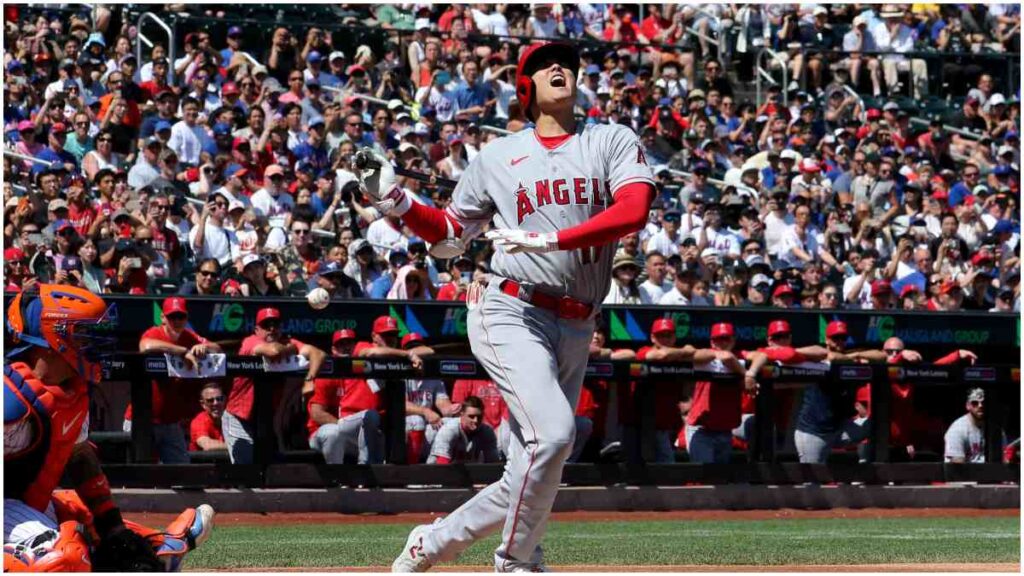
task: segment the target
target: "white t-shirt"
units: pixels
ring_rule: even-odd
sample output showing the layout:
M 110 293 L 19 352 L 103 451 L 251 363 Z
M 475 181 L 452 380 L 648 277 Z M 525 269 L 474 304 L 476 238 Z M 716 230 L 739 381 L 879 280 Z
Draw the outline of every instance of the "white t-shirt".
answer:
M 207 219 L 204 229 L 204 244 L 202 250 L 197 249 L 198 226 L 189 232 L 189 243 L 195 253 L 197 261 L 207 258 L 216 258 L 221 266 L 225 266 L 240 257 L 239 242 L 235 233 L 213 223 L 211 219 Z
M 668 257 L 679 253 L 679 243 L 683 240 L 683 236 L 677 234 L 675 239 L 669 238 L 668 234 L 662 229 L 650 236 L 647 242 L 646 248 L 646 252 L 649 253 L 653 251 L 657 251 L 667 258 Z
M 803 240 L 798 236 L 795 225 L 789 229 L 783 236 L 781 245 L 778 254 L 779 260 L 786 262 L 793 267 L 803 269 L 804 262 L 793 253 L 794 249 L 798 248 L 802 249 L 811 256 L 814 260 L 818 260 L 818 249 L 817 230 L 811 228 L 805 229 L 805 234 Z
M 648 299 L 653 303 L 659 303 L 664 294 L 673 289 L 672 283 L 666 281 L 659 285 L 654 283 L 650 278 L 638 286 L 641 293 L 646 293 Z
M 405 246 L 407 240 L 400 229 L 395 229 L 393 225 L 385 218 L 380 218 L 369 225 L 366 234 L 366 239 L 373 247 L 378 256 L 385 259 L 392 246 Z
M 436 86 L 431 85 L 422 87 L 418 89 L 414 99 L 419 102 L 423 96 L 424 91 L 430 90 L 429 95 L 426 100 L 426 104 L 434 108 L 436 112 L 436 117 L 439 122 L 446 122 L 452 120 L 455 114 L 455 105 L 453 97 L 451 93 L 447 91 L 443 92 L 438 90 Z
M 485 34 L 501 36 L 506 36 L 509 32 L 507 20 L 503 14 L 492 8 L 491 12 L 486 14 L 477 9 L 472 9 L 471 13 L 477 28 L 481 34 Z
M 172 125 L 171 134 L 167 146 L 176 153 L 181 163 L 196 166 L 200 164 L 200 155 L 206 142 L 210 139 L 204 128 L 198 125 L 190 127 L 183 120 Z
M 283 227 L 285 222 L 285 216 L 293 210 L 295 203 L 290 193 L 282 191 L 275 197 L 265 188 L 261 188 L 251 196 L 250 200 L 254 211 L 258 216 L 267 217 L 271 225 Z
M 639 304 L 646 305 L 652 304 L 651 300 L 646 292 L 642 290 L 638 290 L 638 296 L 631 295 L 627 289 L 621 286 L 614 280 L 610 284 L 608 293 L 603 301 L 603 304 L 626 304 L 635 305 Z
M 952 423 L 945 433 L 944 440 L 944 454 L 946 462 L 952 462 L 952 458 L 963 458 L 966 463 L 985 463 L 985 443 L 983 430 L 974 423 L 973 417 L 969 414 L 965 414 Z
M 706 231 L 707 243 L 707 247 L 713 248 L 717 250 L 724 256 L 739 257 L 741 253 L 741 243 L 738 237 L 729 231 L 724 229 L 717 231 L 707 227 Z M 701 231 L 700 227 L 692 232 L 693 237 L 699 239 Z
M 698 306 L 705 306 L 710 305 L 705 298 L 697 296 L 692 296 L 688 299 L 679 292 L 678 288 L 674 287 L 664 294 L 658 302 L 659 305 L 666 305 L 685 306 L 689 305 Z
M 846 307 L 852 309 L 872 309 L 872 305 L 870 296 L 871 292 L 870 281 L 864 281 L 856 300 L 852 302 L 845 300 L 846 296 L 860 276 L 859 273 L 844 280 L 842 297 Z
M 773 213 L 768 213 L 764 219 L 765 230 L 764 235 L 767 252 L 773 256 L 778 256 L 782 243 L 782 239 L 787 230 L 794 224 L 794 218 L 792 214 L 786 214 L 782 219 Z

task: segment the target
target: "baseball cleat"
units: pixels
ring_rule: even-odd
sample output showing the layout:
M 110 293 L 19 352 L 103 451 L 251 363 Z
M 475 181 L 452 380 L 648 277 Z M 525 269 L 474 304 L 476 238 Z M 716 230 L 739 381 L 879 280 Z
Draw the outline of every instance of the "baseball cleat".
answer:
M 432 564 L 423 551 L 423 539 L 429 530 L 431 526 L 426 524 L 415 527 L 410 533 L 402 552 L 394 561 L 391 568 L 391 572 L 402 573 L 425 572 L 431 568 Z
M 192 549 L 197 548 L 208 539 L 213 529 L 215 512 L 211 505 L 203 504 L 196 508 L 196 516 L 191 526 L 189 531 L 192 538 Z

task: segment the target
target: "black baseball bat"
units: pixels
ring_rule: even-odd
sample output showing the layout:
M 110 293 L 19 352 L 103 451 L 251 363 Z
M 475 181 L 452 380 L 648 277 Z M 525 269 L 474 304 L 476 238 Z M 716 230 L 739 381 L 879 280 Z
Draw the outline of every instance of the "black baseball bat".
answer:
M 415 179 L 422 182 L 435 185 L 439 187 L 455 189 L 457 181 L 451 179 L 433 176 L 428 174 L 400 167 L 393 167 L 395 174 L 401 176 Z M 380 168 L 380 163 L 373 157 L 369 154 L 360 151 L 356 153 L 353 160 L 356 168 L 362 170 L 369 168 L 376 169 Z

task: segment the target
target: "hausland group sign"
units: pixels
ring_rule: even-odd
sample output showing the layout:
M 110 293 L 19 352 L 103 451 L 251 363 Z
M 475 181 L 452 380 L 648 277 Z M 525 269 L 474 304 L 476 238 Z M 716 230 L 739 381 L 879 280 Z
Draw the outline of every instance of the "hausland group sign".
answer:
M 956 348 L 969 348 L 980 353 L 1020 355 L 1020 316 L 1009 314 L 977 313 L 920 313 L 864 311 L 784 310 L 765 308 L 726 308 L 627 306 L 605 306 L 602 311 L 601 323 L 612 345 L 633 346 L 649 341 L 651 324 L 658 318 L 671 318 L 675 323 L 679 342 L 700 345 L 708 343 L 711 324 L 723 321 L 733 322 L 740 348 L 764 345 L 767 325 L 773 320 L 784 319 L 790 323 L 795 345 L 822 344 L 827 323 L 839 318 L 848 324 L 850 346 L 879 348 L 888 337 L 900 337 L 908 347 L 922 349 L 927 357 L 943 354 Z M 332 333 L 340 329 L 353 329 L 360 338 L 368 338 L 374 319 L 384 314 L 395 318 L 401 333 L 417 332 L 432 343 L 465 341 L 467 333 L 465 304 L 457 302 L 419 302 L 360 300 L 332 302 L 325 310 L 315 311 L 302 299 L 239 299 L 190 297 L 188 303 L 190 326 L 204 336 L 218 340 L 239 340 L 253 332 L 257 310 L 267 306 L 277 307 L 281 311 L 283 332 L 313 343 L 326 345 Z M 150 296 L 112 296 L 107 299 L 118 306 L 119 324 L 116 331 L 125 349 L 135 349 L 139 337 L 144 330 L 161 322 L 160 305 L 163 298 Z M 5 292 L 5 305 L 14 295 Z

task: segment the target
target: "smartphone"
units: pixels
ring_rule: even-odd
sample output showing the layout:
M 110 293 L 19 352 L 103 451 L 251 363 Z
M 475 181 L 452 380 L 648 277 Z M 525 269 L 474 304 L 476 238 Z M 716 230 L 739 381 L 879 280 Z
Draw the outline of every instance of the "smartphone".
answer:
M 28 240 L 31 244 L 38 245 L 42 245 L 44 241 L 43 235 L 40 233 L 33 233 L 28 235 Z
M 845 277 L 851 277 L 855 275 L 855 271 L 853 267 L 849 262 L 845 262 L 842 267 L 844 272 Z
M 466 284 L 468 284 L 472 282 L 473 273 L 470 271 L 466 271 L 468 272 L 462 272 L 460 275 L 461 281 Z
M 142 263 L 141 258 L 136 257 L 132 257 L 127 259 L 128 263 L 128 267 L 132 269 L 138 269 L 142 268 Z

